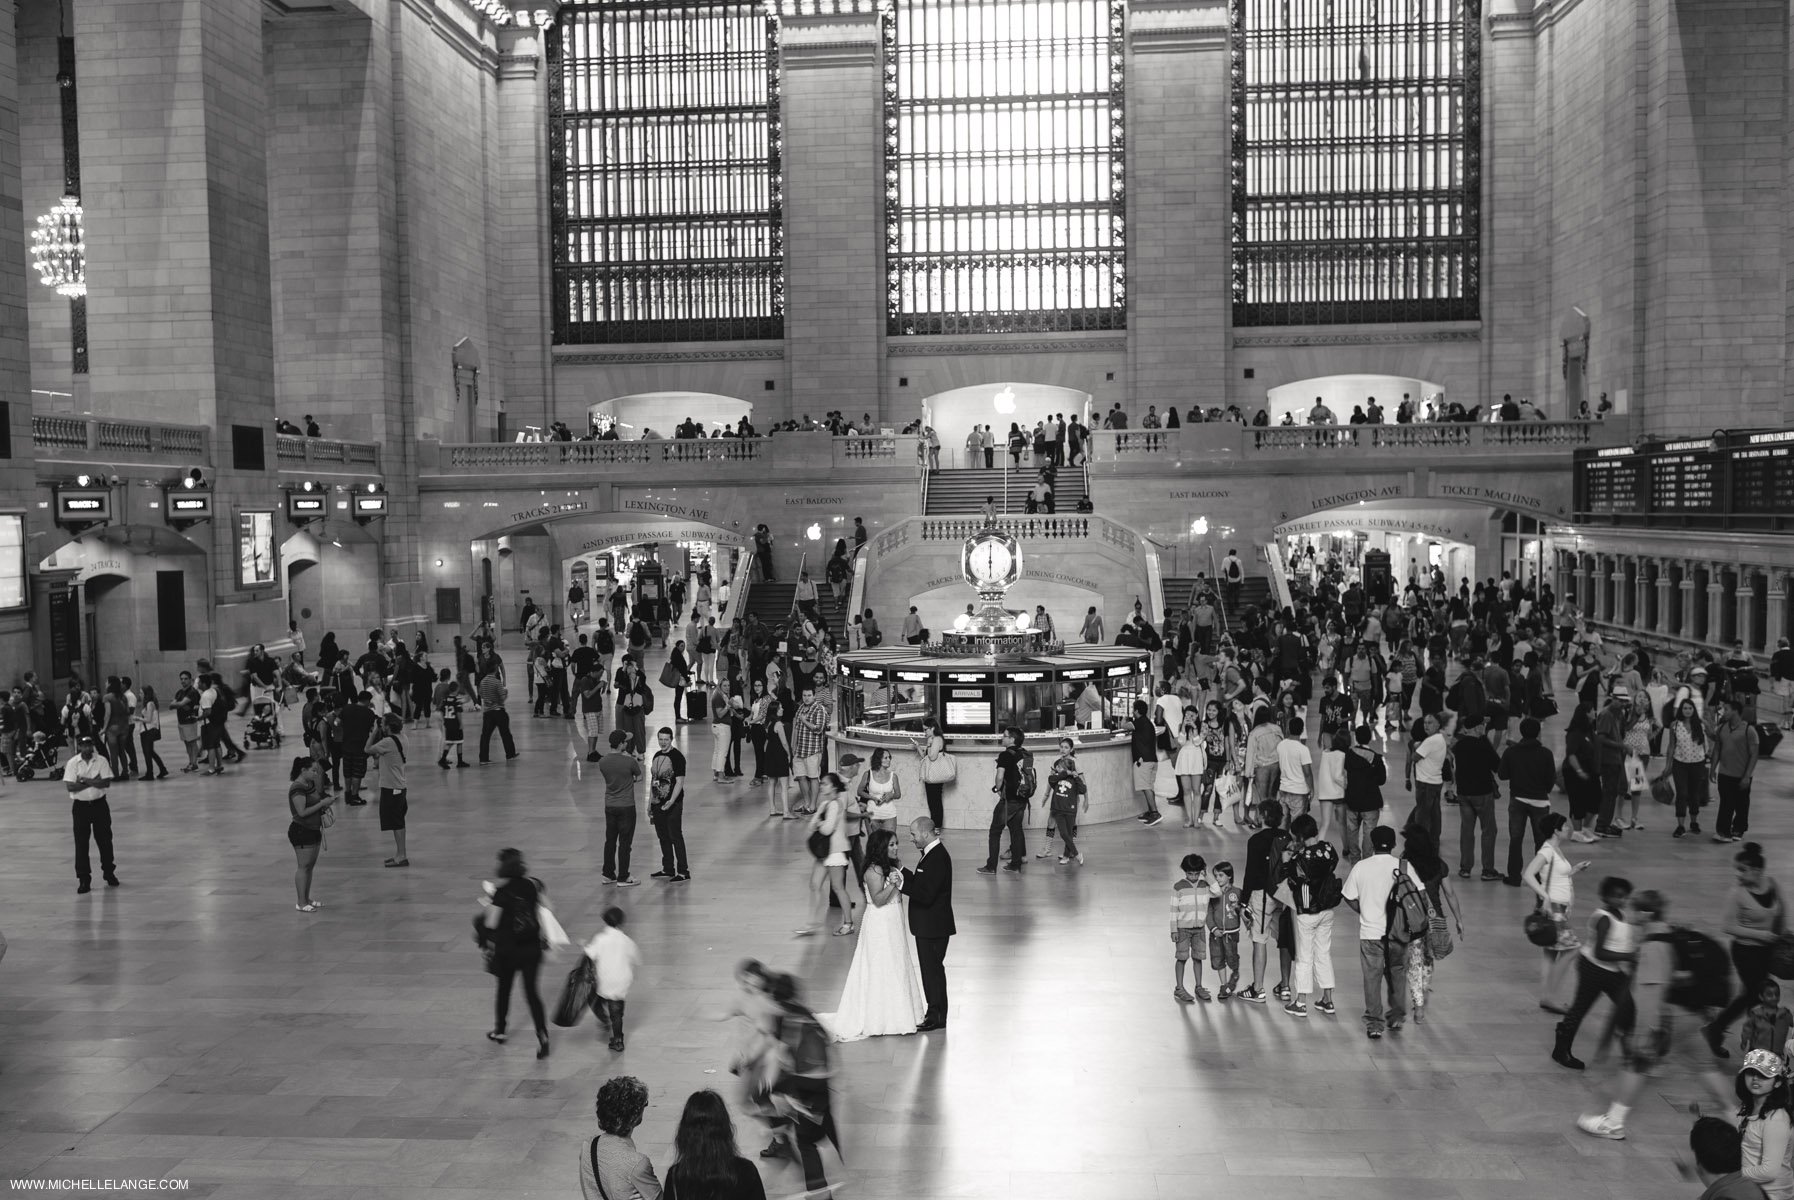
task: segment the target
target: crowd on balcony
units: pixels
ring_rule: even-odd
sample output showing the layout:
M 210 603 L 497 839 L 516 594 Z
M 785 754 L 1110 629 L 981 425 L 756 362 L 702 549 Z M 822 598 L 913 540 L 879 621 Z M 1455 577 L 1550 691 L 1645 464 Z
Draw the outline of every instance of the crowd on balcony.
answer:
M 312 414 L 305 414 L 303 418 L 303 428 L 284 418 L 277 419 L 275 428 L 278 435 L 299 436 L 314 438 L 322 438 L 320 425 Z
M 1548 421 L 1549 417 L 1527 397 L 1516 398 L 1505 393 L 1500 404 L 1486 408 L 1480 404 L 1469 406 L 1447 401 L 1441 393 L 1415 400 L 1406 392 L 1391 416 L 1375 396 L 1367 396 L 1344 420 L 1319 396 L 1304 416 L 1291 408 L 1276 424 L 1280 427 L 1317 426 Z M 1177 407 L 1169 404 L 1162 415 L 1155 404 L 1139 419 L 1138 429 L 1149 431 L 1176 429 L 1186 424 L 1225 423 L 1261 428 L 1274 425 L 1268 408 L 1259 408 L 1249 419 L 1238 404 L 1224 407 L 1193 405 L 1181 416 Z M 1602 420 L 1616 410 L 1605 392 L 1592 410 L 1586 400 L 1580 404 L 1576 420 Z M 1129 431 L 1130 417 L 1117 401 L 1103 419 L 1103 430 Z

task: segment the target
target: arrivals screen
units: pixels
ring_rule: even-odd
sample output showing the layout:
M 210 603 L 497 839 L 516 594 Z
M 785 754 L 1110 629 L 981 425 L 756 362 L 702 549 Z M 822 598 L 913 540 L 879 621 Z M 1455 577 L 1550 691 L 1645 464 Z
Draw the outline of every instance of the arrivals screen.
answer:
M 949 733 L 989 733 L 995 728 L 995 688 L 990 686 L 969 686 L 947 685 L 941 688 L 943 711 L 943 730 Z

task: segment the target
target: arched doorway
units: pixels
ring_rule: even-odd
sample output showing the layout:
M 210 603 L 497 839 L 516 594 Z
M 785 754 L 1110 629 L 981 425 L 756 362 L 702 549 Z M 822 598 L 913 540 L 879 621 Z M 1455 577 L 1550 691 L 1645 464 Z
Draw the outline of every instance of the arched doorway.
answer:
M 1301 380 L 1267 389 L 1266 406 L 1272 425 L 1281 424 L 1287 413 L 1295 424 L 1303 424 L 1318 397 L 1342 424 L 1347 422 L 1356 406 L 1367 406 L 1372 397 L 1384 411 L 1384 423 L 1394 424 L 1398 407 L 1405 396 L 1417 404 L 1444 399 L 1444 389 L 1438 384 L 1412 377 L 1377 374 L 1339 374 Z
M 588 405 L 589 421 L 602 431 L 615 425 L 621 440 L 638 440 L 650 428 L 661 436 L 672 437 L 675 426 L 686 420 L 694 421 L 709 435 L 720 429 L 734 429 L 742 418 L 752 419 L 752 403 L 741 399 L 718 394 L 686 391 L 663 391 L 622 396 Z
M 966 462 L 965 440 L 974 425 L 991 425 L 999 448 L 1005 444 L 1011 422 L 1030 432 L 1036 422 L 1060 414 L 1068 421 L 1075 416 L 1089 424 L 1092 398 L 1088 392 L 1056 385 L 1021 382 L 995 382 L 952 389 L 923 398 L 922 419 L 934 428 L 942 446 L 942 466 L 983 466 L 982 461 Z

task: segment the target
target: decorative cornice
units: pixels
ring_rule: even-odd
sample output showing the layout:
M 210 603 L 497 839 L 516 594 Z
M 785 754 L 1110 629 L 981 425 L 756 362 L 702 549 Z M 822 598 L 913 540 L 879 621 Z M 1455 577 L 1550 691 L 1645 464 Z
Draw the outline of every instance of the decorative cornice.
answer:
M 1480 341 L 1480 331 L 1457 329 L 1350 334 L 1324 334 L 1300 332 L 1233 335 L 1231 343 L 1234 349 L 1279 347 L 1339 346 L 1444 343 L 1474 343 Z
M 500 53 L 498 57 L 498 72 L 501 79 L 529 80 L 538 77 L 541 61 L 540 56 L 533 54 Z
M 1535 0 L 1531 10 L 1526 12 L 1492 13 L 1487 18 L 1489 38 L 1493 40 L 1530 36 L 1535 36 L 1563 19 L 1578 6 L 1581 0 Z
M 1220 50 L 1228 46 L 1228 31 L 1225 26 L 1201 25 L 1185 26 L 1136 29 L 1130 33 L 1129 44 L 1136 53 L 1171 53 L 1193 50 Z
M 738 348 L 680 351 L 631 351 L 591 353 L 555 354 L 553 361 L 555 365 L 594 366 L 609 366 L 647 364 L 674 364 L 691 362 L 778 361 L 785 357 L 782 344 L 762 348 Z
M 822 42 L 785 41 L 780 45 L 780 65 L 787 70 L 818 69 L 854 66 L 876 66 L 878 59 L 878 43 L 874 37 L 863 40 L 849 40 Z
M 932 338 L 908 340 L 898 343 L 886 341 L 886 357 L 973 355 L 1028 354 L 1063 352 L 1125 352 L 1128 343 L 1125 335 L 1054 340 L 943 342 Z

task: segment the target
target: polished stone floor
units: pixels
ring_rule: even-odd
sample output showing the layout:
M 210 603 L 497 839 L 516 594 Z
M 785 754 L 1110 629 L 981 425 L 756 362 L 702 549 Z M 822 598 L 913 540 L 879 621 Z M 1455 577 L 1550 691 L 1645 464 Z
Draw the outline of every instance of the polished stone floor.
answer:
M 708 783 L 708 730 L 682 729 L 695 781 L 686 824 L 695 880 L 619 893 L 600 886 L 601 785 L 574 749 L 567 723 L 518 715 L 518 761 L 446 774 L 414 752 L 409 870 L 387 870 L 374 807 L 345 811 L 321 860 L 315 892 L 329 907 L 310 917 L 293 911 L 282 755 L 262 751 L 226 777 L 119 786 L 113 800 L 122 888 L 76 896 L 68 845 L 68 806 L 55 783 L 7 784 L 0 794 L 9 859 L 0 926 L 11 946 L 0 968 L 0 1174 L 11 1177 L 188 1179 L 192 1195 L 245 1200 L 471 1200 L 487 1197 L 578 1197 L 574 1161 L 590 1132 L 594 1089 L 613 1072 L 641 1076 L 655 1099 L 637 1140 L 664 1169 L 679 1108 L 691 1089 L 728 1086 L 730 965 L 747 954 L 801 974 L 816 1008 L 831 1008 L 853 952 L 850 938 L 797 941 L 807 865 L 799 823 L 767 822 L 760 792 Z M 1580 1135 L 1572 1118 L 1605 1098 L 1612 1060 L 1573 1076 L 1547 1060 L 1551 1021 L 1535 1007 L 1536 957 L 1519 932 L 1525 897 L 1498 884 L 1463 883 L 1470 936 L 1440 970 L 1428 1024 L 1375 1044 L 1361 1033 L 1351 915 L 1343 908 L 1335 948 L 1342 1015 L 1298 1022 L 1274 1007 L 1173 1002 L 1165 893 L 1186 850 L 1240 859 L 1244 836 L 1166 825 L 1090 828 L 1084 869 L 1031 865 L 1024 878 L 974 876 L 983 834 L 956 831 L 958 936 L 950 950 L 951 1031 L 842 1046 L 839 1083 L 847 1197 L 1236 1197 L 1670 1200 L 1695 1194 L 1673 1169 L 1699 1087 L 1686 1073 L 1656 1080 L 1619 1145 Z M 486 1041 L 492 995 L 467 929 L 496 847 L 522 847 L 576 937 L 615 899 L 626 907 L 646 961 L 629 1004 L 629 1049 L 613 1056 L 590 1025 L 557 1034 L 552 1058 L 536 1062 L 528 1036 L 501 1048 Z M 1683 920 L 1712 929 L 1729 876 L 1729 848 L 1670 837 L 1661 809 L 1648 812 L 1649 831 L 1581 851 L 1595 862 L 1583 890 L 1610 871 L 1671 891 Z M 1786 871 L 1788 766 L 1768 763 L 1756 785 L 1757 823 L 1776 870 Z M 766 1165 L 770 1194 L 800 1189 L 794 1167 Z M 750 1154 L 763 1140 L 744 1120 L 738 1134 Z

